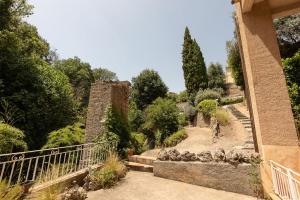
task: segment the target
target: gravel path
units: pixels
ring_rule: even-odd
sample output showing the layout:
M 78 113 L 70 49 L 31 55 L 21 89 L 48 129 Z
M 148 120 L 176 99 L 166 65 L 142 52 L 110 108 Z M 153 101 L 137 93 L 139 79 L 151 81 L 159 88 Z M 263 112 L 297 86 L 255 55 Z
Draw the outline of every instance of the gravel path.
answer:
M 239 194 L 217 190 L 212 189 L 193 185 L 175 181 L 170 180 L 157 177 L 154 177 L 152 173 L 130 171 L 127 175 L 125 179 L 112 189 L 102 190 L 91 192 L 88 193 L 88 200 L 99 200 L 97 199 L 106 200 L 233 200 L 255 200 L 256 198 Z

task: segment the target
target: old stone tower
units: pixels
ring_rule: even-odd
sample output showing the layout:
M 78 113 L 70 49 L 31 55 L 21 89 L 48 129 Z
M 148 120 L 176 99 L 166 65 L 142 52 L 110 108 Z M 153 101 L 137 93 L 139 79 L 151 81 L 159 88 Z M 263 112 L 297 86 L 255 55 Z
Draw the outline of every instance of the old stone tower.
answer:
M 130 83 L 127 81 L 96 81 L 91 88 L 88 108 L 86 124 L 86 130 L 85 141 L 86 143 L 93 142 L 95 137 L 100 134 L 102 134 L 104 130 L 105 114 L 109 105 L 115 106 L 113 107 L 117 109 L 127 118 L 128 110 L 128 104 Z

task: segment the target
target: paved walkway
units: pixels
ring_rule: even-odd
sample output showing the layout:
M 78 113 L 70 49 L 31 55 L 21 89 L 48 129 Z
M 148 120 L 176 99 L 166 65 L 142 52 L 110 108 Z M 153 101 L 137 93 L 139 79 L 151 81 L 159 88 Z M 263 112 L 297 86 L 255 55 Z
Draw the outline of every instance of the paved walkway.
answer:
M 157 177 L 154 177 L 152 173 L 130 171 L 127 175 L 125 179 L 121 181 L 118 185 L 111 189 L 103 190 L 96 191 L 88 193 L 88 200 L 152 200 L 234 200 L 255 200 L 256 198 L 229 192 L 221 191 L 203 187 L 193 185 L 175 181 L 170 180 Z

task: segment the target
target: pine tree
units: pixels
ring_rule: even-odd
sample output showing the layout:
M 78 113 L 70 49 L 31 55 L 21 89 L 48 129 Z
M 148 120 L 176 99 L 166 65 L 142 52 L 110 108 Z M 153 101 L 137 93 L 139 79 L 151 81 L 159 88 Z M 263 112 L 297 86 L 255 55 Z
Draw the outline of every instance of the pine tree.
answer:
M 197 40 L 192 40 L 190 33 L 188 28 L 186 27 L 185 31 L 183 48 L 182 55 L 183 69 L 186 89 L 188 94 L 190 98 L 194 97 L 197 92 L 201 89 L 206 89 L 208 84 L 208 80 L 207 75 L 206 68 L 203 56 L 199 46 L 196 41 Z

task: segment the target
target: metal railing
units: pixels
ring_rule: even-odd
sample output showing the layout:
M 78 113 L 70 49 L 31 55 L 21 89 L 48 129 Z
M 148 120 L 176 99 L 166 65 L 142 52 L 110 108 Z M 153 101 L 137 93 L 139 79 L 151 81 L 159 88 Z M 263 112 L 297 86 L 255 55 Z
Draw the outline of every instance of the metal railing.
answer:
M 38 184 L 52 180 L 73 173 L 92 167 L 94 165 L 101 164 L 105 160 L 108 155 L 116 146 L 115 144 L 102 142 L 104 143 L 92 143 L 55 148 L 38 150 L 6 154 L 0 154 L 0 182 L 5 180 L 8 186 L 16 184 L 32 182 L 33 183 Z
M 300 200 L 300 192 L 299 194 L 300 188 L 300 174 L 295 172 L 294 171 L 279 164 L 273 161 L 271 161 L 270 160 L 272 177 L 273 187 L 274 192 L 282 199 L 285 200 Z

